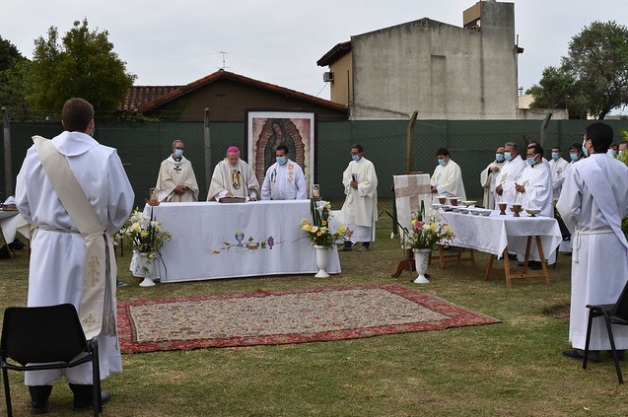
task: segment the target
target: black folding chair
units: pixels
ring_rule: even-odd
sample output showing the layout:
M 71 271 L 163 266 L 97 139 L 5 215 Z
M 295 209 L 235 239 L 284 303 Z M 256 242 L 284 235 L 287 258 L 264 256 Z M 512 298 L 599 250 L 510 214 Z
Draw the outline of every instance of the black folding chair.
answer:
M 98 347 L 96 339 L 86 340 L 77 312 L 74 306 L 70 304 L 63 304 L 46 307 L 10 307 L 5 310 L 0 345 L 0 351 L 1 365 L 5 389 L 8 417 L 12 417 L 12 409 L 8 374 L 8 370 L 22 371 L 29 371 L 71 368 L 92 361 L 93 381 L 93 404 L 94 416 L 98 416 L 101 408 L 101 395 Z
M 612 356 L 614 361 L 619 384 L 623 384 L 623 380 L 617 352 L 611 326 L 611 324 L 628 325 L 628 285 L 627 283 L 616 303 L 607 305 L 588 305 L 585 307 L 589 308 L 589 316 L 587 330 L 583 363 L 583 369 L 585 369 L 588 361 L 589 346 L 592 326 L 592 319 L 600 316 L 604 317 L 606 327 L 611 347 Z

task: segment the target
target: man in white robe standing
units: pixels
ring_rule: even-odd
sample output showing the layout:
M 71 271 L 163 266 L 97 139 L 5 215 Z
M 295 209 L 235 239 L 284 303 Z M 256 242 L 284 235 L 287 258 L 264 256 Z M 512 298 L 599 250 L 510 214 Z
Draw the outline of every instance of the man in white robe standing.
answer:
M 461 170 L 458 164 L 451 159 L 449 150 L 445 148 L 439 148 L 436 153 L 438 164 L 431 178 L 431 184 L 434 203 L 438 203 L 438 196 L 457 197 L 461 200 L 466 200 L 466 195 L 462 178 Z
M 356 144 L 351 147 L 351 154 L 352 160 L 343 173 L 343 184 L 346 196 L 341 212 L 341 216 L 345 225 L 353 231 L 351 239 L 346 241 L 341 251 L 351 251 L 354 243 L 362 242 L 362 246 L 357 251 L 364 252 L 370 250 L 370 242 L 375 241 L 375 226 L 378 214 L 377 209 L 377 190 L 378 180 L 373 163 L 364 157 L 364 149 L 361 144 Z
M 505 163 L 504 155 L 505 151 L 505 147 L 499 147 L 496 151 L 495 160 L 488 165 L 480 174 L 480 182 L 483 188 L 483 207 L 493 210 L 495 207 L 495 182 L 501 170 Z
M 516 143 L 512 142 L 505 143 L 505 152 L 504 156 L 507 162 L 504 165 L 496 183 L 495 190 L 497 197 L 497 202 L 503 202 L 514 203 L 516 196 L 515 183 L 525 167 L 525 162 L 518 153 L 518 147 Z
M 173 153 L 165 160 L 161 164 L 157 181 L 156 188 L 159 202 L 194 202 L 198 200 L 199 189 L 191 162 L 183 156 L 185 144 L 180 140 L 175 140 L 172 145 Z
M 565 172 L 569 163 L 566 160 L 562 158 L 561 152 L 561 148 L 558 146 L 553 146 L 551 154 L 551 160 L 549 161 L 550 171 L 552 178 L 552 202 L 557 202 L 561 192 L 565 176 Z
M 262 187 L 262 200 L 284 200 L 307 199 L 305 177 L 302 168 L 296 163 L 288 159 L 289 148 L 284 145 L 280 145 L 275 149 L 276 158 L 276 162 L 268 168 Z
M 101 145 L 91 137 L 95 130 L 93 106 L 79 97 L 67 100 L 62 111 L 62 121 L 65 131 L 50 141 L 35 136 L 36 145 L 29 148 L 17 178 L 16 195 L 17 206 L 22 216 L 36 228 L 31 240 L 31 250 L 29 267 L 28 306 L 33 307 L 72 303 L 82 318 L 86 312 L 99 317 L 102 327 L 96 330 L 100 356 L 100 375 L 102 380 L 114 372 L 121 372 L 122 366 L 115 325 L 115 296 L 116 268 L 111 235 L 118 231 L 128 217 L 134 203 L 134 193 L 115 149 Z M 25 376 L 25 384 L 29 386 L 32 412 L 39 415 L 45 412 L 54 381 L 65 375 L 74 396 L 74 409 L 92 408 L 92 366 L 88 363 L 66 370 L 29 371 Z M 84 217 L 75 215 L 75 210 L 66 210 L 69 201 L 58 194 L 58 176 L 61 171 L 74 176 L 80 190 L 72 189 L 72 193 L 89 204 L 100 224 L 95 225 L 99 231 L 97 252 L 91 252 L 92 243 L 84 238 L 76 224 L 85 224 Z M 92 254 L 97 255 L 96 260 L 90 257 L 90 261 L 109 266 L 109 271 L 103 267 L 105 279 L 91 286 L 85 259 Z M 63 163 L 51 166 L 40 160 L 39 139 L 45 142 L 48 150 Z M 93 291 L 94 286 L 102 295 L 98 300 L 82 301 L 83 293 Z M 112 397 L 106 390 L 101 393 L 103 404 Z M 85 330 L 87 321 L 81 321 Z
M 582 360 L 589 312 L 585 305 L 615 304 L 628 279 L 628 243 L 621 229 L 621 221 L 628 213 L 628 167 L 606 153 L 613 136 L 612 127 L 598 121 L 586 127 L 584 146 L 590 156 L 569 168 L 557 207 L 565 223 L 571 232 L 573 243 L 569 340 L 574 349 L 564 350 L 563 355 Z M 611 349 L 603 318 L 594 318 L 590 344 L 590 360 L 599 360 L 599 351 Z M 613 333 L 617 350 L 628 349 L 628 326 L 613 325 Z
M 552 194 L 552 180 L 548 165 L 543 162 L 543 148 L 539 145 L 534 145 L 527 148 L 527 154 L 526 165 L 515 184 L 516 197 L 514 202 L 520 204 L 524 207 L 530 209 L 537 209 L 541 211 L 538 215 L 546 217 L 553 217 Z
M 259 184 L 257 178 L 248 164 L 244 161 L 240 159 L 240 152 L 238 147 L 234 146 L 230 146 L 227 150 L 226 158 L 219 162 L 216 166 L 213 173 L 212 178 L 207 197 L 207 201 L 215 200 L 218 201 L 224 197 L 241 197 L 248 198 L 253 201 L 257 200 L 259 191 Z

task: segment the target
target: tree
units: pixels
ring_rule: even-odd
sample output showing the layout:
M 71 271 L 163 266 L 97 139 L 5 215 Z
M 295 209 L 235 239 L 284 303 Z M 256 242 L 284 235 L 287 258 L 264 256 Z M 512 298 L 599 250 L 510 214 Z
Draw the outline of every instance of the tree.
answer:
M 32 68 L 32 92 L 30 99 L 37 109 L 47 114 L 57 113 L 68 98 L 78 96 L 90 101 L 95 107 L 97 114 L 104 115 L 115 111 L 124 100 L 127 92 L 132 86 L 136 76 L 126 72 L 126 63 L 119 59 L 108 39 L 108 32 L 89 31 L 87 19 L 82 22 L 75 21 L 72 29 L 67 32 L 59 45 L 57 28 L 49 27 L 47 40 L 41 37 L 36 40 Z
M 612 21 L 606 23 L 594 22 L 572 38 L 569 44 L 568 57 L 562 57 L 560 68 L 549 67 L 545 69 L 539 86 L 534 86 L 529 90 L 535 99 L 535 107 L 543 107 L 548 104 L 558 104 L 567 108 L 572 118 L 586 117 L 586 113 L 595 115 L 599 119 L 604 119 L 611 110 L 628 104 L 628 28 Z
M 27 87 L 30 61 L 22 55 L 17 48 L 10 41 L 0 38 L 0 105 L 7 108 L 9 118 L 15 120 L 23 121 L 30 117 L 30 110 L 25 98 L 25 91 Z

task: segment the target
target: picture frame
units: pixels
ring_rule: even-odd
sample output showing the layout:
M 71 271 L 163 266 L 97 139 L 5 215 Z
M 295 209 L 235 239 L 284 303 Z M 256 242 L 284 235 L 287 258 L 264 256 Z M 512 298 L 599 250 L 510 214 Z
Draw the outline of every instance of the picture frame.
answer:
M 261 185 L 268 168 L 275 163 L 275 148 L 280 145 L 285 145 L 289 148 L 288 158 L 302 167 L 306 180 L 307 193 L 309 197 L 312 185 L 316 179 L 315 164 L 316 142 L 315 134 L 316 120 L 316 114 L 312 112 L 282 111 L 247 111 L 247 152 L 248 162 Z

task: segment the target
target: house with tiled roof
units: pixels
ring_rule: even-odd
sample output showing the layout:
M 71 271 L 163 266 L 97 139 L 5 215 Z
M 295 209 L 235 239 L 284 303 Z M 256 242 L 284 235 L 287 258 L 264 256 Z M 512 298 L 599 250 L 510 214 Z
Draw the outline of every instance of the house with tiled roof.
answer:
M 131 111 L 136 110 L 147 116 L 172 121 L 204 121 L 205 109 L 209 109 L 209 120 L 215 122 L 242 122 L 246 120 L 247 111 L 254 110 L 315 112 L 318 121 L 338 121 L 347 120 L 348 111 L 347 106 L 276 85 L 253 79 L 221 69 L 205 77 L 183 86 L 133 86 L 127 94 L 125 103 L 121 106 L 121 110 Z

